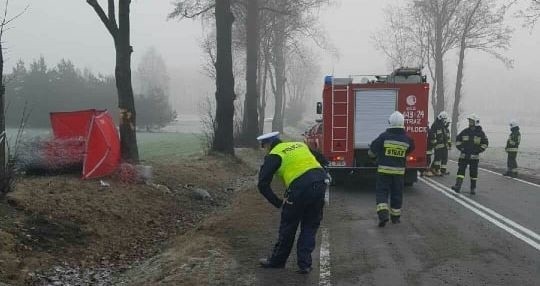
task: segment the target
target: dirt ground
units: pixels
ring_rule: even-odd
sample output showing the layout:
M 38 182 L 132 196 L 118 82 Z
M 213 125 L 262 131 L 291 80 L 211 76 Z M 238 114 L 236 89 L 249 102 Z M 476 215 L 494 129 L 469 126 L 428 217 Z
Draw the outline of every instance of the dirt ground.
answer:
M 214 215 L 208 217 L 193 229 L 173 239 L 165 251 L 125 272 L 115 282 L 130 285 L 257 285 L 257 276 L 261 270 L 258 264 L 258 259 L 269 254 L 277 235 L 277 229 L 279 222 L 279 210 L 270 205 L 258 192 L 255 185 L 257 176 L 256 171 L 248 180 L 247 184 L 237 192 L 228 206 Z M 257 170 L 262 158 L 260 153 L 243 151 L 238 154 L 251 170 Z M 276 179 L 272 186 L 278 194 L 283 191 L 283 187 Z
M 241 273 L 243 260 L 236 257 L 237 245 L 244 242 L 242 235 L 252 227 L 266 226 L 265 220 L 247 216 L 243 211 L 246 206 L 256 214 L 266 211 L 277 212 L 267 205 L 255 189 L 256 169 L 254 163 L 261 155 L 252 151 L 244 151 L 244 157 L 252 158 L 252 162 L 248 164 L 236 158 L 217 156 L 192 157 L 164 162 L 149 162 L 154 168 L 154 185 L 126 185 L 114 178 L 105 179 L 111 186 L 103 187 L 99 181 L 81 181 L 76 175 L 68 175 L 49 177 L 20 177 L 13 192 L 0 201 L 0 281 L 14 285 L 97 285 L 110 285 L 123 284 L 146 285 L 158 283 L 172 285 L 231 284 L 225 281 L 243 281 L 245 285 L 252 284 L 252 275 L 247 274 L 237 277 L 231 269 Z M 210 197 L 198 196 L 196 191 L 207 191 Z M 80 280 L 66 280 L 66 276 L 75 277 Z

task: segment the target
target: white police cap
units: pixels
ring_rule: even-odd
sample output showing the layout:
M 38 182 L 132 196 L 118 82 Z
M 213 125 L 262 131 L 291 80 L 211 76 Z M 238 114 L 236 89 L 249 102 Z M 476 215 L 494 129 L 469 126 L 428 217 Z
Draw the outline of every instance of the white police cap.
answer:
M 257 137 L 257 140 L 260 141 L 264 142 L 267 141 L 271 141 L 278 138 L 280 133 L 276 131 L 277 132 L 272 132 L 261 135 Z

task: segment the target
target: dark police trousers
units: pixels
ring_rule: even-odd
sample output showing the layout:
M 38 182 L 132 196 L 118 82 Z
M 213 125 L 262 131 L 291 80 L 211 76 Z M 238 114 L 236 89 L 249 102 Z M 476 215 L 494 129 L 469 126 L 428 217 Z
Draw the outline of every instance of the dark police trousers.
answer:
M 476 184 L 478 177 L 478 171 L 479 159 L 470 159 L 460 158 L 458 162 L 458 168 L 457 177 L 462 180 L 464 179 L 467 166 L 469 166 L 470 177 L 471 183 L 471 188 L 474 189 L 476 188 Z
M 323 216 L 324 199 L 326 187 L 325 181 L 317 182 L 304 189 L 289 191 L 287 199 L 282 208 L 281 219 L 278 242 L 275 244 L 271 258 L 272 265 L 284 265 L 286 262 L 293 246 L 298 226 L 300 223 L 300 234 L 297 243 L 297 260 L 299 268 L 304 268 L 311 267 L 312 263 L 311 253 L 315 249 L 316 243 L 316 234 Z
M 402 205 L 402 201 L 404 185 L 404 175 L 390 175 L 378 173 L 377 177 L 376 188 L 376 201 L 377 205 L 384 204 L 388 204 L 388 197 L 390 196 L 390 214 L 396 216 L 400 216 L 400 212 Z
M 518 165 L 517 164 L 517 152 L 507 152 L 508 156 L 507 163 L 508 171 L 511 172 L 517 172 Z

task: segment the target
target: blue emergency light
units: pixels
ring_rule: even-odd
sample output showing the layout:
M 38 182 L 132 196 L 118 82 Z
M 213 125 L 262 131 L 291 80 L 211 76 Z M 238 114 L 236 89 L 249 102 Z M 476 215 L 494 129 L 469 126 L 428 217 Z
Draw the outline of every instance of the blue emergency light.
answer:
M 325 84 L 332 84 L 333 80 L 333 76 L 329 75 L 325 76 L 324 80 Z

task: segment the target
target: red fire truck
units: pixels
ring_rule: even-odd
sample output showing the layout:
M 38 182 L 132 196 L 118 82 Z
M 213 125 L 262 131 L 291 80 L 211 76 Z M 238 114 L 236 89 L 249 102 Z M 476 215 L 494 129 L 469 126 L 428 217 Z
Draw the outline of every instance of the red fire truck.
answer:
M 405 120 L 405 127 L 407 134 L 413 138 L 416 147 L 414 151 L 407 156 L 407 170 L 405 176 L 405 185 L 411 185 L 417 181 L 417 171 L 426 168 L 426 155 L 428 123 L 428 107 L 429 85 L 426 81 L 426 77 L 422 75 L 420 68 L 399 68 L 389 75 L 377 76 L 351 76 L 346 78 L 326 77 L 322 97 L 323 101 L 317 103 L 317 114 L 322 114 L 322 121 L 317 123 L 317 132 L 307 132 L 305 141 L 313 148 L 322 152 L 330 162 L 330 171 L 336 182 L 342 181 L 347 174 L 374 174 L 376 170 L 375 161 L 368 156 L 369 144 L 388 127 L 388 118 L 391 113 L 397 110 L 403 113 Z

